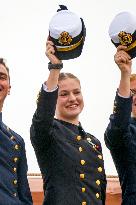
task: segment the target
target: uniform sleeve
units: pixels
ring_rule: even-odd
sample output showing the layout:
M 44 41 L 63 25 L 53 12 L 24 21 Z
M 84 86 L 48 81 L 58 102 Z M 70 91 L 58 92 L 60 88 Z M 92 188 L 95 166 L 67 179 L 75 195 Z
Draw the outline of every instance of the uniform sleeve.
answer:
M 32 144 L 36 152 L 42 152 L 43 149 L 48 149 L 52 139 L 51 138 L 51 134 L 53 131 L 53 124 L 56 106 L 57 99 L 58 95 L 58 89 L 52 92 L 47 92 L 42 88 L 40 93 L 39 96 L 37 104 L 37 108 L 35 112 L 32 120 L 32 124 L 30 130 L 30 136 Z
M 20 157 L 17 171 L 18 183 L 18 193 L 19 199 L 22 203 L 20 204 L 25 205 L 31 205 L 33 204 L 32 199 L 32 198 L 30 190 L 28 181 L 27 176 L 27 169 L 28 171 L 27 162 L 25 148 L 25 144 L 22 138 L 21 149 L 21 153 Z
M 131 116 L 132 102 L 132 97 L 128 98 L 124 98 L 120 96 L 117 94 L 115 98 L 114 105 L 113 114 L 111 114 L 110 119 L 110 121 L 104 135 L 105 142 L 108 148 L 122 145 L 122 140 L 123 142 L 124 138 L 126 135 L 126 133 L 128 137 L 129 136 L 128 131 L 129 133 L 129 128 Z

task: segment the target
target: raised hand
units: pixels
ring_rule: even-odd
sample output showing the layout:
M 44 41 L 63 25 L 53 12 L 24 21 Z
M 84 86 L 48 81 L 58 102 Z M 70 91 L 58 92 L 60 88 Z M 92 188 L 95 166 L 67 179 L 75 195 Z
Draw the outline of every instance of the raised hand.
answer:
M 47 39 L 46 45 L 46 49 L 45 53 L 49 60 L 52 64 L 57 64 L 61 63 L 61 59 L 60 61 L 55 55 L 55 51 L 54 44 L 52 41 L 48 40 Z
M 131 72 L 132 61 L 131 58 L 125 50 L 127 47 L 125 46 L 120 45 L 119 47 L 118 45 L 117 51 L 114 57 L 114 60 L 115 62 L 118 66 L 121 71 L 121 72 L 130 74 Z

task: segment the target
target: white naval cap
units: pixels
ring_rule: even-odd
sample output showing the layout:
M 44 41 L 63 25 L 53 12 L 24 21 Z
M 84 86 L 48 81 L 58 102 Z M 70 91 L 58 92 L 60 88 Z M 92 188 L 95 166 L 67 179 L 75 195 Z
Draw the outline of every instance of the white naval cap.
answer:
M 124 45 L 127 46 L 126 52 L 127 51 L 131 57 L 132 58 L 136 57 L 136 16 L 130 12 L 124 11 L 125 12 L 121 12 L 115 16 L 111 23 L 109 27 L 109 35 L 113 44 L 117 47 L 120 45 Z
M 58 9 L 56 14 L 51 18 L 49 25 L 49 33 L 50 41 L 51 39 L 54 43 L 56 51 L 56 55 L 57 55 L 59 59 L 64 60 L 72 59 L 77 57 L 80 56 L 82 51 L 86 34 L 86 31 L 84 23 L 82 18 L 81 18 L 76 14 L 68 10 L 66 6 L 62 5 L 60 5 L 60 9 Z

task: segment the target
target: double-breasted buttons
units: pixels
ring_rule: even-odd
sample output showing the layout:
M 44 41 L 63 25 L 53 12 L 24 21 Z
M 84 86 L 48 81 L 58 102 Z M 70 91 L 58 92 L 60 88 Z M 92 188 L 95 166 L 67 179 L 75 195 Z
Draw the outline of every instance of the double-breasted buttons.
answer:
M 79 152 L 82 152 L 83 150 L 83 148 L 81 147 L 79 147 Z
M 102 155 L 98 155 L 99 160 L 100 159 L 103 159 Z
M 88 165 L 89 167 L 90 162 L 87 163 L 86 154 L 86 150 L 85 148 L 86 144 L 84 144 L 84 142 L 86 143 L 87 141 L 90 145 L 90 148 L 93 153 L 96 154 L 96 163 L 98 162 L 99 165 L 97 165 L 97 175 L 99 175 L 98 172 L 100 173 L 104 170 L 103 169 L 100 165 L 101 165 L 101 161 L 103 158 L 103 157 L 100 151 L 100 146 L 94 142 L 93 141 L 91 137 L 87 137 L 85 142 L 85 140 L 82 141 L 82 137 L 79 135 L 75 137 L 75 140 L 79 142 L 80 144 L 80 146 L 78 148 L 80 160 L 79 159 L 80 167 L 80 172 L 79 177 L 81 181 L 81 185 L 82 184 L 80 189 L 82 196 L 81 205 L 88 205 L 85 197 L 86 196 L 85 194 L 90 192 L 84 183 L 86 182 L 84 181 L 87 176 L 86 175 L 85 169 Z M 100 186 L 101 182 L 98 176 L 97 176 L 96 180 L 94 179 L 95 186 L 97 191 L 94 194 L 95 200 L 99 199 L 100 198 L 99 187 L 97 186 Z M 91 149 L 93 148 L 94 150 Z M 98 151 L 100 152 L 97 152 Z
M 80 174 L 80 179 L 84 179 L 85 178 L 85 174 Z
M 13 160 L 15 163 L 18 161 L 18 157 L 14 157 Z
M 9 138 L 12 140 L 15 140 L 15 137 L 13 135 Z
M 80 163 L 82 166 L 85 165 L 86 162 L 83 158 L 82 160 L 81 158 Z M 85 177 L 85 174 L 84 173 L 80 173 L 80 178 L 82 181 Z M 81 136 L 79 134 L 77 137 L 76 135 L 76 140 L 79 141 L 81 140 Z M 83 148 L 80 146 L 78 149 L 80 153 L 83 152 Z M 86 192 L 86 188 L 84 187 L 81 188 L 82 193 Z M 86 201 L 84 201 L 83 200 L 82 205 L 87 205 Z
M 17 184 L 17 180 L 15 178 L 13 181 L 14 186 L 15 185 Z
M 101 180 L 96 180 L 96 184 L 99 186 L 101 182 L 99 181 Z
M 19 145 L 17 144 L 14 145 L 14 150 L 18 151 L 19 149 Z M 17 163 L 18 159 L 19 158 L 15 156 L 13 159 L 13 162 L 16 163 Z M 16 164 L 13 168 L 13 172 L 16 173 L 17 171 Z M 14 185 L 17 185 L 17 179 L 14 179 L 13 182 Z M 12 140 L 15 140 L 15 137 L 13 136 L 12 135 L 10 139 Z M 16 193 L 13 194 L 16 195 Z
M 17 144 L 14 146 L 15 150 L 19 150 L 19 145 Z
M 16 137 L 13 135 L 11 135 L 10 138 L 11 141 L 13 141 L 13 149 L 15 150 L 19 150 L 19 145 L 14 143 L 16 142 Z M 13 186 L 16 186 L 18 182 L 16 178 L 12 179 L 11 183 L 12 183 Z M 11 162 L 16 163 L 17 163 L 18 159 L 18 157 L 16 156 L 12 159 L 13 161 Z M 14 174 L 18 171 L 17 170 L 16 166 L 13 166 L 12 171 Z M 13 192 L 13 196 L 16 197 L 17 197 L 17 193 L 15 192 Z M 7 131 L 10 132 L 10 128 L 8 127 L 6 127 Z
M 17 173 L 15 172 L 17 172 L 17 168 L 15 166 L 13 169 L 13 172 Z
M 83 165 L 86 163 L 85 160 L 81 160 L 80 162 L 82 166 Z
M 86 190 L 86 188 L 84 187 L 82 187 L 82 192 L 85 192 Z
M 98 167 L 98 172 L 102 172 L 102 167 Z
M 20 147 L 18 144 L 15 144 L 14 146 L 14 150 L 18 151 Z M 18 157 L 14 157 L 13 159 L 14 163 L 17 163 L 18 159 Z M 13 170 L 13 172 L 16 173 L 17 171 L 17 169 L 14 165 Z M 16 184 L 16 180 L 14 180 L 14 184 Z M 12 141 L 14 138 L 14 136 L 12 136 Z
M 99 193 L 96 193 L 96 198 L 98 199 L 100 197 Z
M 81 140 L 81 136 L 79 135 L 76 137 L 77 141 L 80 141 Z

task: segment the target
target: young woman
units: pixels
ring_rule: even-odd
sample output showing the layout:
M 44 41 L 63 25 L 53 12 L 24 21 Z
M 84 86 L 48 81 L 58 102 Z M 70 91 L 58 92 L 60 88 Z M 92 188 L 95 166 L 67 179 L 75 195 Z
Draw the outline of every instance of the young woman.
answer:
M 43 177 L 44 187 L 44 195 L 45 195 L 43 204 L 48 205 L 89 205 L 93 204 L 98 205 L 104 205 L 105 203 L 106 180 L 101 146 L 100 142 L 92 135 L 84 131 L 79 120 L 79 116 L 84 106 L 83 98 L 79 79 L 71 73 L 60 73 L 60 69 L 62 68 L 62 62 L 55 56 L 55 52 L 53 44 L 51 41 L 47 41 L 46 48 L 46 54 L 49 60 L 50 60 L 49 67 L 50 72 L 47 80 L 43 85 L 38 99 L 36 112 L 33 117 L 31 129 L 31 139 L 37 158 L 40 169 Z
M 120 77 L 119 86 L 115 96 L 113 113 L 110 116 L 108 125 L 105 132 L 105 142 L 107 147 L 110 151 L 118 173 L 122 192 L 122 201 L 121 205 L 135 205 L 136 203 L 136 145 L 136 74 L 132 74 L 132 60 L 130 56 L 126 51 L 127 46 L 119 45 L 117 49 L 116 53 L 114 57 L 114 60 L 117 65 L 120 72 Z

